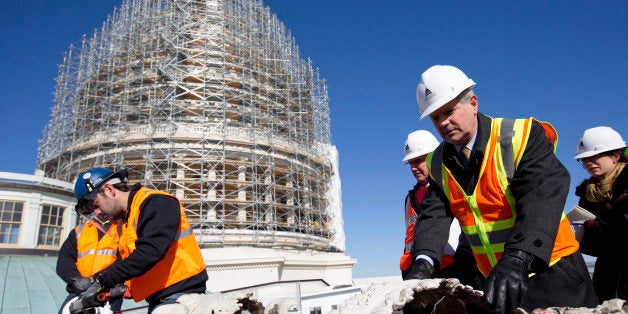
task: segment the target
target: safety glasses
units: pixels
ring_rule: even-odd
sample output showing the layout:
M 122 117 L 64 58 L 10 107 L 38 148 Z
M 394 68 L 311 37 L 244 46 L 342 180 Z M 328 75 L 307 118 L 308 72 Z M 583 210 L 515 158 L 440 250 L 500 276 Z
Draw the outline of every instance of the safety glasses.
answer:
M 100 189 L 98 190 L 92 191 L 94 192 L 88 194 L 80 200 L 78 202 L 75 208 L 78 213 L 84 216 L 88 216 L 93 213 L 94 209 L 96 208 L 95 201 L 95 200 L 98 196 L 98 194 L 104 192 L 102 191 L 104 190 Z M 95 192 L 97 193 L 92 193 Z
M 89 199 L 84 198 L 79 201 L 75 207 L 76 211 L 81 215 L 85 216 L 89 216 L 94 210 L 96 208 L 94 199 L 91 200 Z
M 589 162 L 595 162 L 600 158 L 606 156 L 610 155 L 609 154 L 608 152 L 603 152 L 592 156 L 581 158 L 578 159 L 578 161 L 584 165 L 585 164 Z

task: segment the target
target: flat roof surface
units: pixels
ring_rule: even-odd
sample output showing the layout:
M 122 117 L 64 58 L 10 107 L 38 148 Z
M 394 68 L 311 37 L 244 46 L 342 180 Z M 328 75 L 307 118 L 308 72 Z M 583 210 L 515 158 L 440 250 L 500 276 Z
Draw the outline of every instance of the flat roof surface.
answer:
M 62 303 L 68 295 L 65 289 L 66 283 L 55 273 L 57 256 L 15 255 L 0 255 L 0 313 L 4 314 L 51 313 L 57 313 Z M 136 303 L 131 300 L 124 300 L 123 309 L 135 308 L 145 306 L 146 302 Z

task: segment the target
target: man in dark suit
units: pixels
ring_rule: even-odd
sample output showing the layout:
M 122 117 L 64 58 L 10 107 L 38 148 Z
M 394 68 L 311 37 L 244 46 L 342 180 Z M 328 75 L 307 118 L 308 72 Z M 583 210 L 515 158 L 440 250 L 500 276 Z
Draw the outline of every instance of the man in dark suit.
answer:
M 552 306 L 595 307 L 597 302 L 587 269 L 568 221 L 563 216 L 563 208 L 569 188 L 569 173 L 554 154 L 557 133 L 550 124 L 533 119 L 505 119 L 489 117 L 478 112 L 478 99 L 472 89 L 476 83 L 455 67 L 436 65 L 423 72 L 417 91 L 417 97 L 422 118 L 429 116 L 434 126 L 444 140 L 427 159 L 430 172 L 430 187 L 419 209 L 420 215 L 416 224 L 413 251 L 414 264 L 408 278 L 419 279 L 430 278 L 439 264 L 449 225 L 454 217 L 459 220 L 464 233 L 471 244 L 479 269 L 486 277 L 484 288 L 486 301 L 493 306 L 497 313 L 512 313 L 518 306 L 528 311 Z

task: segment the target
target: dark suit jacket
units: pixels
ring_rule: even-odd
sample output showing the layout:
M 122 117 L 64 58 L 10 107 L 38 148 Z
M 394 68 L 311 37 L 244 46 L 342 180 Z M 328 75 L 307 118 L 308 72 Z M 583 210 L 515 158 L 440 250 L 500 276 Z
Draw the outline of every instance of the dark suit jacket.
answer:
M 570 183 L 569 173 L 553 153 L 553 146 L 547 139 L 541 125 L 535 122 L 531 129 L 529 140 L 519 165 L 510 182 L 510 188 L 516 200 L 517 218 L 513 230 L 507 239 L 505 248 L 522 250 L 534 255 L 535 259 L 531 268 L 535 270 L 543 270 L 549 268 L 549 263 Z M 415 228 L 415 232 L 413 256 L 426 255 L 439 262 L 453 216 L 449 208 L 449 200 L 433 181 L 418 211 L 420 215 Z M 443 149 L 443 162 L 452 172 L 455 178 L 469 194 L 476 185 L 480 167 L 489 137 L 492 118 L 478 113 L 478 130 L 468 168 L 463 167 L 455 148 L 452 144 L 444 142 L 436 149 Z

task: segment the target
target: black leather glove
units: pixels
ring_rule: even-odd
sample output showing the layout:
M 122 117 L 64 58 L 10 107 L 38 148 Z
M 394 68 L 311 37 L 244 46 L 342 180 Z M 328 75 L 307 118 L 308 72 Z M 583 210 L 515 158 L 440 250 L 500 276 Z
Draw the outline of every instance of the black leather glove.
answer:
M 99 281 L 95 281 L 89 288 L 80 295 L 81 299 L 82 299 L 83 307 L 86 308 L 102 306 L 104 302 L 98 300 L 98 294 L 104 290 Z
M 427 260 L 423 258 L 419 258 L 414 261 L 411 269 L 403 280 L 419 279 L 419 280 L 432 278 L 435 272 L 434 266 Z
M 534 258 L 531 254 L 520 250 L 506 250 L 499 261 L 493 268 L 486 279 L 484 286 L 484 293 L 487 303 L 493 306 L 496 313 L 512 313 L 522 304 L 527 289 L 528 273 L 531 264 Z
M 89 288 L 92 284 L 92 279 L 87 277 L 76 277 L 78 278 L 73 278 L 73 280 L 70 284 L 71 289 L 73 290 L 72 292 L 76 294 L 80 294 Z
M 128 291 L 128 287 L 124 284 L 120 284 L 113 287 L 109 290 L 109 297 L 111 298 L 122 297 Z
M 82 313 L 86 310 L 91 308 L 100 307 L 105 304 L 106 300 L 101 301 L 98 298 L 99 293 L 103 290 L 102 286 L 99 282 L 95 281 L 91 285 L 88 289 L 81 293 L 79 298 L 70 305 L 70 313 Z
M 103 290 L 103 287 L 101 283 L 97 281 L 92 282 L 92 283 L 89 288 L 84 291 L 81 295 L 81 297 L 87 296 L 90 295 L 94 295 Z

